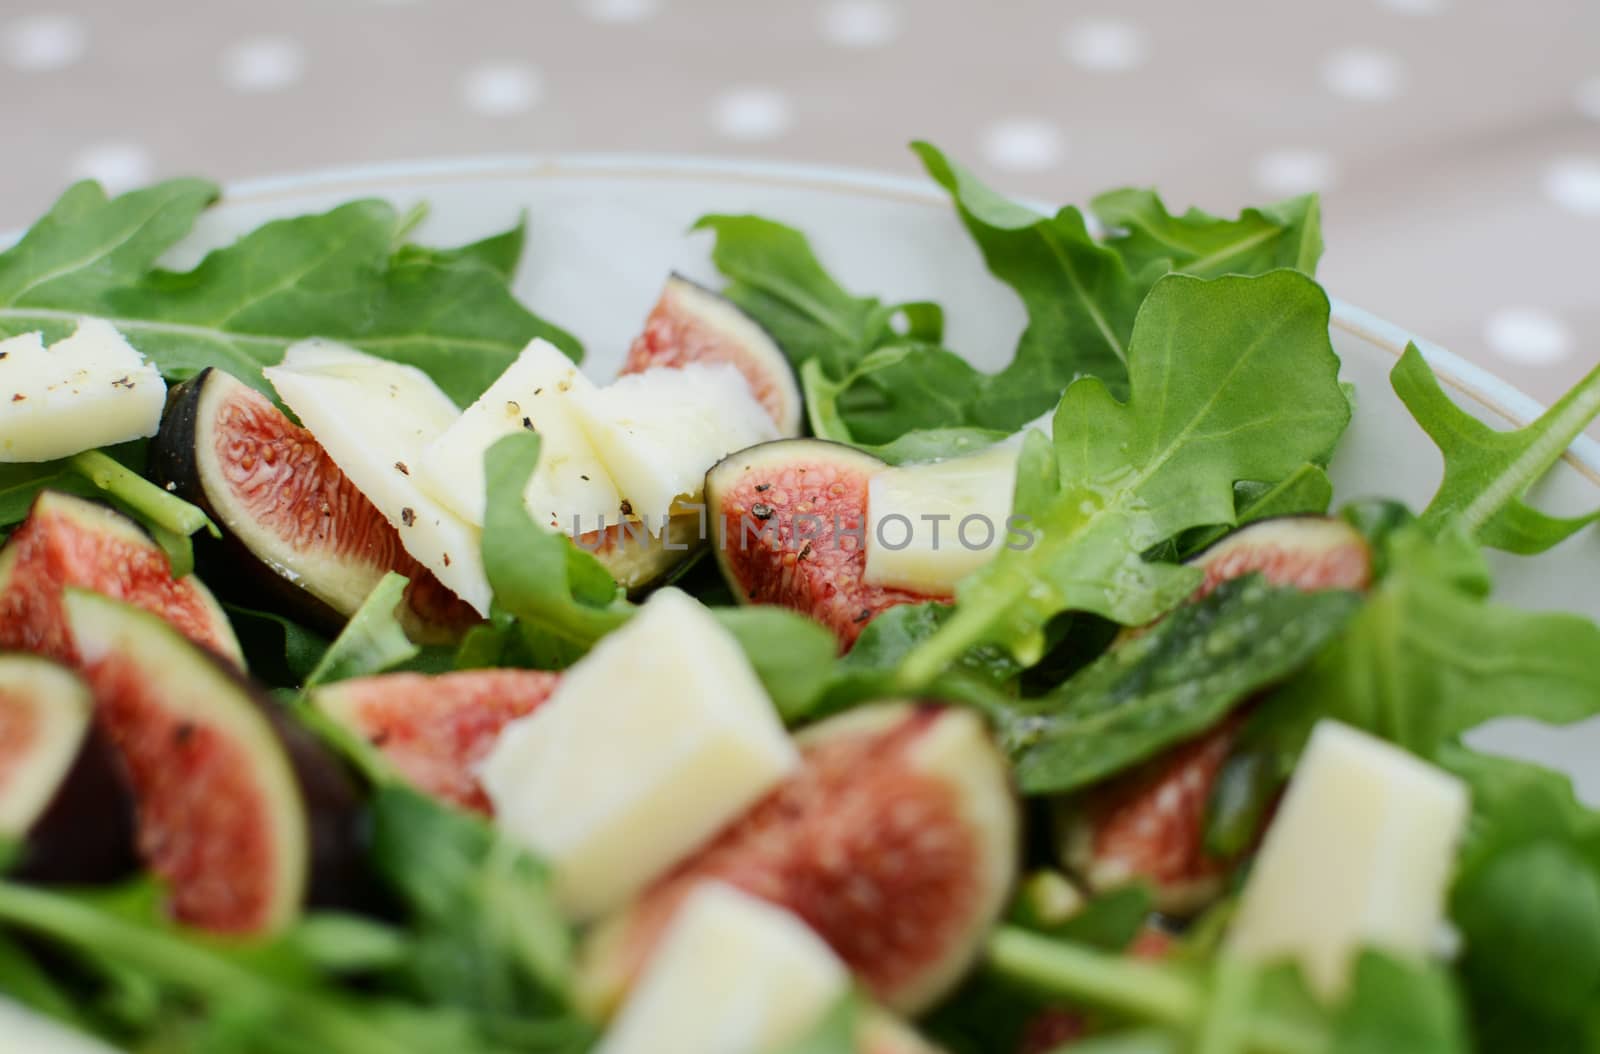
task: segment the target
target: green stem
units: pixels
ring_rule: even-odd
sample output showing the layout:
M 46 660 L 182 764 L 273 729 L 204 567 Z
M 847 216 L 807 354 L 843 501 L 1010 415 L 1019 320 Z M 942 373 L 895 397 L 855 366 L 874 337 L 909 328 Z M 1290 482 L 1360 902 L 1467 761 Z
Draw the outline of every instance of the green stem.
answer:
M 1599 365 L 1564 395 L 1533 426 L 1544 433 L 1503 473 L 1462 510 L 1460 517 L 1470 531 L 1476 532 L 1546 474 L 1563 455 L 1572 443 L 1600 413 L 1600 366 Z
M 899 690 L 914 693 L 920 691 L 957 662 L 971 648 L 983 642 L 992 623 L 1010 606 L 1013 596 L 1011 591 L 991 588 L 986 593 L 986 602 L 981 606 L 970 603 L 958 603 L 954 614 L 933 635 L 913 649 L 900 664 L 896 677 Z
M 285 1019 L 305 1030 L 308 1038 L 319 1044 L 326 1054 L 418 1054 L 412 1047 L 398 1043 L 331 1001 L 280 987 L 200 945 L 148 927 L 138 926 L 64 897 L 0 881 L 0 921 L 121 963 L 201 1000 L 215 1000 L 231 995 L 244 995 L 254 1002 L 283 1006 Z
M 1200 988 L 1191 980 L 1157 964 L 1099 952 L 1088 947 L 1052 939 L 1013 927 L 1001 927 L 990 938 L 988 953 L 991 964 L 1006 976 L 1061 996 L 1113 1010 L 1149 1022 L 1187 1030 L 1200 1016 L 1202 1002 Z
M 1253 969 L 1232 955 L 1223 954 L 1217 960 L 1211 989 L 1193 1048 L 1193 1054 L 1238 1054 L 1246 1049 L 1256 978 Z
M 1001 927 L 990 937 L 988 956 L 991 966 L 1009 978 L 1067 1000 L 1090 1005 L 1190 1035 L 1206 1027 L 1208 1014 L 1206 994 L 1198 981 L 1157 963 L 1140 961 L 1049 938 L 1013 927 Z M 1287 1018 L 1252 1012 L 1233 1027 L 1244 1042 L 1238 1049 L 1264 1054 L 1325 1054 L 1328 1038 L 1319 1027 Z
M 205 527 L 213 537 L 220 537 L 220 531 L 200 508 L 159 487 L 99 450 L 91 450 L 74 455 L 70 460 L 73 469 L 100 489 L 114 496 L 152 524 L 186 537 Z

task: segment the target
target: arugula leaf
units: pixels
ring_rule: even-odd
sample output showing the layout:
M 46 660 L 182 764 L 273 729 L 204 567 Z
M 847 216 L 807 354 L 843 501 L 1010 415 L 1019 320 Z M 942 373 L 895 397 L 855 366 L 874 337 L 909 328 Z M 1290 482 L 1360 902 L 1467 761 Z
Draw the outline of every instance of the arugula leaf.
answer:
M 1166 268 L 1162 263 L 1132 274 L 1118 253 L 1092 239 L 1080 210 L 1068 205 L 1050 218 L 1003 198 L 925 141 L 912 144 L 930 175 L 949 191 L 970 233 L 977 242 L 992 274 L 1018 291 L 1030 318 L 1011 365 L 987 382 L 974 410 L 975 424 L 1010 432 L 1049 409 L 1066 387 L 1081 377 L 1099 377 L 1119 399 L 1128 392 L 1129 344 L 1139 306 Z
M 1582 616 L 1520 611 L 1486 602 L 1480 592 L 1462 586 L 1461 562 L 1478 550 L 1457 529 L 1449 528 L 1436 540 L 1418 526 L 1396 531 L 1389 543 L 1389 571 L 1336 642 L 1285 689 L 1286 705 L 1300 709 L 1307 723 L 1326 715 L 1380 736 L 1428 759 L 1465 732 L 1495 717 L 1519 716 L 1557 724 L 1572 723 L 1600 713 L 1600 626 Z
M 1192 208 L 1181 216 L 1171 215 L 1155 190 L 1124 188 L 1100 194 L 1091 201 L 1090 209 L 1104 225 L 1116 231 L 1104 243 L 1121 255 L 1130 272 L 1137 273 L 1153 265 L 1202 277 L 1216 277 L 1227 273 L 1254 274 L 1278 268 L 1293 268 L 1313 276 L 1323 248 L 1320 226 L 1320 202 L 1315 194 L 1299 196 L 1270 206 L 1244 209 L 1236 220 L 1226 220 Z
M 316 668 L 330 644 L 323 635 L 277 613 L 262 611 L 223 602 L 223 606 L 241 642 L 252 676 L 276 687 L 299 686 Z
M 829 379 L 819 359 L 808 360 L 800 369 L 808 417 L 813 432 L 820 438 L 863 445 L 889 443 L 931 428 L 947 429 L 969 426 L 972 420 L 971 399 L 987 378 L 959 355 L 932 345 L 896 343 L 879 347 L 866 355 L 840 380 Z
M 397 615 L 409 582 L 405 576 L 392 571 L 387 573 L 372 590 L 305 679 L 303 693 L 327 683 L 375 674 L 410 660 L 419 654 L 420 649 L 408 639 Z
M 1359 595 L 1338 591 L 1305 592 L 1291 587 L 1273 587 L 1256 574 L 1224 582 L 1200 601 L 1183 605 L 1138 637 L 1121 644 L 1043 698 L 1016 702 L 995 714 L 1003 747 L 1011 757 L 1016 778 L 1024 794 L 1052 794 L 1070 792 L 1119 772 L 1213 726 L 1238 704 L 1300 669 L 1337 633 L 1361 604 Z
M 446 264 L 463 261 L 479 265 L 489 270 L 508 283 L 512 281 L 522 256 L 527 234 L 527 215 L 525 211 L 515 226 L 504 231 L 456 248 L 437 248 L 405 243 L 396 246 L 396 260 L 418 260 L 440 264 Z M 410 233 L 410 227 L 403 216 L 396 232 L 401 238 Z M 426 206 L 419 206 L 418 223 L 426 214 Z
M 1451 917 L 1462 934 L 1464 950 L 1459 966 L 1483 1049 L 1591 1050 L 1594 1007 L 1600 1003 L 1600 815 L 1576 802 L 1568 777 L 1533 764 L 1452 747 L 1441 756 L 1443 764 L 1470 783 L 1474 813 L 1452 893 Z
M 0 882 L 0 922 L 33 934 L 127 980 L 147 992 L 134 998 L 157 1001 L 169 992 L 200 1006 L 209 1016 L 225 1022 L 230 1016 L 246 1015 L 275 1036 L 269 1043 L 243 1037 L 230 1048 L 240 1054 L 318 1050 L 330 1054 L 426 1054 L 408 1038 L 379 1026 L 343 994 L 320 982 L 284 944 L 241 945 L 206 940 L 183 933 L 161 919 L 152 899 L 135 887 L 135 896 L 94 897 L 65 894 Z M 150 1002 L 141 1009 L 146 1021 L 162 1012 L 160 1002 Z
M 908 338 L 914 342 L 936 344 L 942 336 L 942 315 L 936 305 L 925 303 L 889 306 L 872 297 L 856 297 L 846 292 L 820 265 L 803 234 L 791 227 L 753 215 L 706 215 L 693 224 L 693 231 L 710 230 L 716 235 L 712 261 L 730 281 L 721 293 L 770 331 L 797 370 L 816 358 L 827 377 L 842 378 L 870 351 L 891 340 Z M 893 325 L 898 317 L 906 331 L 898 334 Z
M 375 200 L 349 203 L 324 214 L 274 221 L 211 253 L 190 272 L 154 270 L 156 260 L 189 232 L 197 216 L 217 195 L 211 183 L 181 179 L 111 199 L 94 183 L 77 184 L 10 250 L 0 254 L 0 335 L 42 330 L 52 337 L 62 335 L 84 314 L 106 318 L 169 377 L 185 378 L 210 365 L 221 368 L 271 394 L 259 370 L 279 360 L 287 344 L 312 335 L 344 340 L 374 354 L 416 365 L 430 374 L 451 397 L 463 405 L 477 396 L 533 337 L 546 337 L 576 359 L 582 350 L 571 336 L 531 314 L 512 296 L 501 269 L 511 240 L 449 252 L 392 249 L 402 222 L 390 205 Z
M 832 674 L 837 650 L 837 642 L 830 632 L 817 623 L 794 612 L 771 606 L 712 608 L 716 618 L 737 640 L 782 717 L 789 723 L 809 713 L 812 704 Z
M 1369 949 L 1361 954 L 1354 967 L 1351 990 L 1335 1021 L 1329 1054 L 1393 1054 L 1402 1050 L 1408 1054 L 1468 1054 L 1470 1049 L 1458 995 L 1447 974 L 1437 968 L 1410 964 Z
M 1338 363 L 1328 339 L 1328 299 L 1314 282 L 1295 272 L 1279 271 L 1263 276 L 1203 280 L 1174 275 L 1159 281 L 1142 310 L 1130 344 L 1131 396 L 1120 404 L 1098 378 L 1084 378 L 1068 389 L 1055 415 L 1053 445 L 1036 431 L 1027 435 L 1019 460 L 1015 513 L 1026 516 L 1035 539 L 1027 549 L 1005 550 L 959 585 L 957 613 L 935 636 L 907 657 L 901 672 L 906 686 L 922 685 L 976 644 L 997 643 L 1027 662 L 1038 657 L 1040 628 L 1059 610 L 1088 611 L 1129 625 L 1148 622 L 1190 595 L 1201 573 L 1193 568 L 1146 562 L 1144 551 L 1192 527 L 1233 521 L 1237 480 L 1280 480 L 1330 451 L 1349 420 L 1349 407 L 1337 380 Z
M 980 451 L 1008 438 L 1011 434 L 989 429 L 963 427 L 925 429 L 909 432 L 886 444 L 879 445 L 855 444 L 862 449 L 891 465 L 942 460 Z
M 1417 347 L 1411 343 L 1391 373 L 1391 385 L 1417 421 L 1442 452 L 1445 465 L 1443 482 L 1421 519 L 1436 528 L 1455 517 L 1483 544 L 1525 555 L 1539 554 L 1600 518 L 1600 510 L 1582 516 L 1557 517 L 1538 511 L 1524 500 L 1531 486 L 1541 479 L 1600 412 L 1600 366 L 1596 368 L 1534 422 L 1516 431 L 1498 432 L 1453 404 Z
M 568 536 L 548 530 L 529 515 L 522 497 L 527 483 L 538 463 L 541 442 L 536 432 L 520 432 L 498 440 L 485 455 L 487 503 L 482 543 L 483 560 L 497 608 L 517 617 L 525 644 L 555 667 L 569 665 L 601 637 L 624 622 L 633 611 L 614 580 L 594 556 L 577 546 Z
M 1231 525 L 1215 525 L 1186 532 L 1178 539 L 1177 556 L 1185 559 L 1200 552 L 1236 529 L 1257 521 L 1277 517 L 1325 514 L 1332 500 L 1332 483 L 1325 469 L 1319 465 L 1308 462 L 1278 483 L 1272 485 L 1256 482 L 1235 483 L 1235 523 Z
M 565 1016 L 572 986 L 572 938 L 550 894 L 547 873 L 535 859 L 506 842 L 478 818 L 454 810 L 398 783 L 378 787 L 373 800 L 372 863 L 378 874 L 404 899 L 417 949 L 409 974 L 410 985 L 432 1001 L 470 1008 L 496 1018 Z

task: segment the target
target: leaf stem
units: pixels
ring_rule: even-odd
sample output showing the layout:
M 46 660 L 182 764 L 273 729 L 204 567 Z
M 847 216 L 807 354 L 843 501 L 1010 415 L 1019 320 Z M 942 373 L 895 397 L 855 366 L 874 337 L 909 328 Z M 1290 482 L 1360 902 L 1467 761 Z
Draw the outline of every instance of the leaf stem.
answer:
M 1549 471 L 1572 443 L 1600 413 L 1600 365 L 1596 367 L 1559 400 L 1531 427 L 1544 432 L 1501 476 L 1477 495 L 1459 514 L 1468 531 L 1475 533 Z
M 1189 1035 L 1205 1029 L 1209 1013 L 1204 988 L 1200 981 L 1161 964 L 1135 960 L 1006 926 L 991 936 L 987 952 L 990 965 L 1007 977 L 1059 997 L 1088 1004 Z M 1241 1039 L 1238 1049 L 1264 1054 L 1325 1054 L 1329 1043 L 1325 1031 L 1316 1025 L 1258 1011 L 1249 1013 L 1245 1021 L 1233 1024 L 1233 1035 Z M 1231 992 L 1227 999 L 1248 998 L 1248 990 Z M 1222 978 L 1221 985 L 1230 986 L 1234 983 Z
M 100 489 L 117 498 L 151 523 L 186 538 L 204 527 L 213 537 L 221 538 L 220 531 L 200 508 L 155 485 L 100 450 L 90 450 L 75 455 L 69 460 L 73 469 Z

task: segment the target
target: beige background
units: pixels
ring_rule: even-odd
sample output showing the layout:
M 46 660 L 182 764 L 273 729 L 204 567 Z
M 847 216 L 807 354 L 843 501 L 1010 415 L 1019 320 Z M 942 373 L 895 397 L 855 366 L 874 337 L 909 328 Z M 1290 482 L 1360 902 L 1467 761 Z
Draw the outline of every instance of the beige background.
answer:
M 928 136 L 1008 190 L 1066 202 L 1120 183 L 1156 184 L 1172 205 L 1224 210 L 1309 188 L 1325 191 L 1329 249 L 1322 277 L 1336 294 L 1433 338 L 1548 400 L 1600 360 L 1600 4 L 1592 0 L 1153 0 L 965 3 L 954 0 L 535 0 L 511 5 L 469 0 L 279 0 L 275 2 L 0 0 L 0 128 L 5 129 L 0 229 L 26 224 L 74 175 L 97 175 L 116 186 L 183 172 L 232 179 L 358 162 L 471 154 L 576 151 L 654 152 L 802 160 L 916 173 L 904 141 Z

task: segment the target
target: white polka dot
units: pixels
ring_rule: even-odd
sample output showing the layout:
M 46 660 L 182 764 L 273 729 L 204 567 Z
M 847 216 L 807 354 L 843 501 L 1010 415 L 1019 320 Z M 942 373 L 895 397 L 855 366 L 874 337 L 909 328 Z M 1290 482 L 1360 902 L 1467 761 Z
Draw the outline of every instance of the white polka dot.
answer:
M 1575 102 L 1580 113 L 1593 120 L 1600 121 L 1600 75 L 1580 83 L 1575 93 Z
M 789 129 L 792 123 L 792 108 L 787 98 L 777 91 L 768 88 L 751 86 L 733 89 L 717 98 L 713 103 L 711 116 L 713 125 L 720 134 L 731 139 L 749 142 L 763 142 L 777 139 Z
M 580 0 L 579 8 L 582 13 L 593 20 L 608 23 L 626 23 L 642 21 L 655 15 L 661 7 L 661 0 Z
M 1507 360 L 1521 365 L 1544 366 L 1559 363 L 1570 355 L 1571 335 L 1562 322 L 1544 311 L 1530 308 L 1508 308 L 1494 312 L 1485 323 L 1485 338 L 1491 349 Z
M 1081 68 L 1098 72 L 1118 72 L 1130 70 L 1144 64 L 1148 50 L 1144 33 L 1136 26 L 1126 21 L 1107 19 L 1095 19 L 1078 23 L 1067 31 L 1063 39 L 1063 48 L 1068 58 Z
M 879 0 L 838 0 L 824 7 L 822 13 L 822 31 L 827 40 L 842 47 L 867 48 L 882 46 L 894 40 L 899 31 L 899 15 L 895 8 Z
M 303 47 L 293 39 L 277 36 L 254 38 L 242 41 L 226 50 L 221 58 L 221 72 L 226 83 L 235 90 L 248 93 L 266 93 L 285 89 L 300 80 L 306 67 L 306 55 Z
M 133 143 L 113 141 L 92 145 L 76 155 L 71 164 L 70 173 L 74 179 L 93 179 L 99 181 L 109 193 L 118 193 L 149 183 L 153 169 L 152 159 L 148 151 Z
M 1286 196 L 1331 190 L 1336 184 L 1338 177 L 1337 166 L 1331 155 L 1321 150 L 1298 148 L 1287 148 L 1267 152 L 1256 159 L 1253 172 L 1255 184 L 1269 193 Z
M 1412 16 L 1429 16 L 1441 14 L 1447 11 L 1451 5 L 1450 0 L 1379 0 L 1381 6 L 1394 13 Z
M 1045 171 L 1058 165 L 1066 155 L 1066 141 L 1057 127 L 1042 119 L 1019 117 L 1002 120 L 988 127 L 983 134 L 981 148 L 985 160 L 995 168 L 1016 172 L 1034 172 Z
M 87 48 L 87 32 L 81 20 L 71 16 L 56 14 L 41 14 L 19 19 L 6 26 L 3 43 L 6 60 L 17 69 L 30 72 L 44 72 L 63 68 L 72 64 L 81 58 Z
M 1403 88 L 1405 76 L 1401 62 L 1391 54 L 1367 48 L 1353 48 L 1334 53 L 1325 60 L 1322 69 L 1323 80 L 1330 90 L 1343 97 L 1364 102 L 1381 102 L 1397 96 Z
M 462 99 L 471 110 L 490 116 L 509 116 L 526 111 L 538 102 L 542 95 L 542 80 L 537 70 L 525 64 L 508 62 L 484 64 L 472 70 L 462 80 L 461 89 Z
M 1552 163 L 1544 172 L 1543 187 L 1546 195 L 1563 207 L 1581 215 L 1600 216 L 1600 158 L 1571 158 Z

